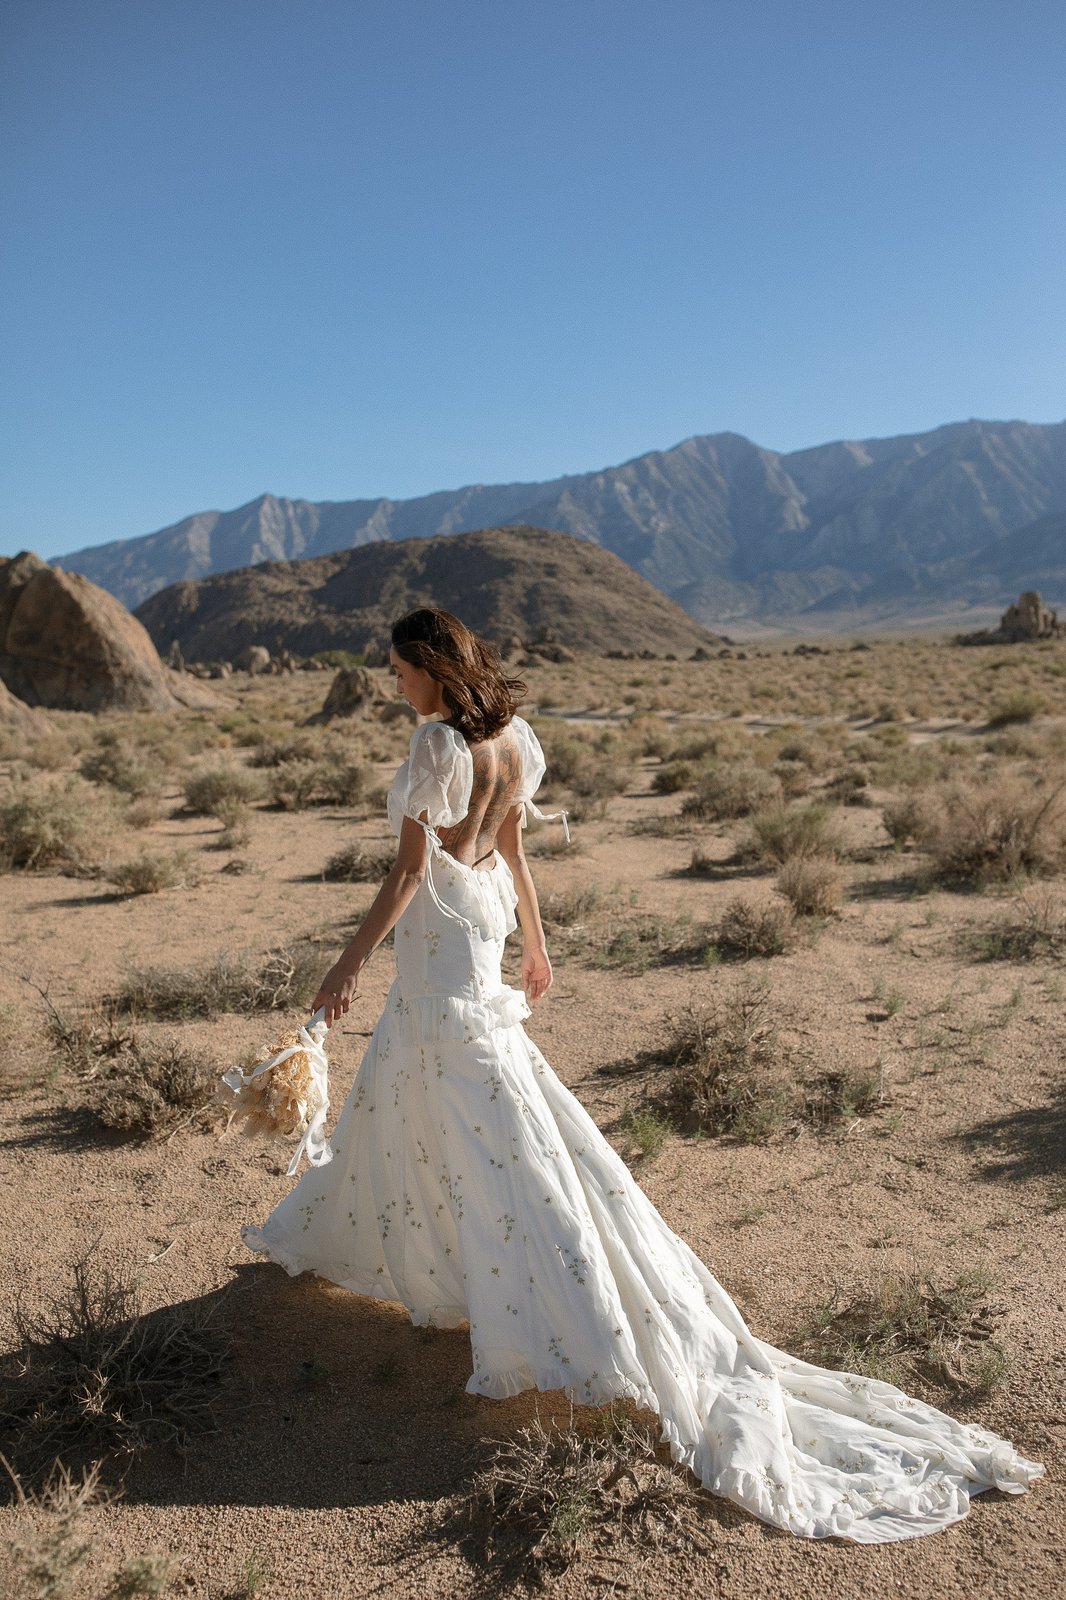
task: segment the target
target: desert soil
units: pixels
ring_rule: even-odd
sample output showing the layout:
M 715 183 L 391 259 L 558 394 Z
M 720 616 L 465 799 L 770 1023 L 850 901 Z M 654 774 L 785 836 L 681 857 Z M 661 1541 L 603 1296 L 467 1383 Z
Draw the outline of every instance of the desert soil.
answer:
M 916 888 L 910 855 L 889 849 L 876 806 L 847 808 L 846 822 L 858 856 L 845 863 L 846 897 L 839 915 L 785 956 L 739 964 L 593 968 L 574 939 L 528 1029 L 566 1083 L 621 1147 L 624 1114 L 645 1080 L 609 1070 L 656 1046 L 668 1017 L 690 1002 L 712 1002 L 752 971 L 770 981 L 781 1034 L 802 1059 L 828 1069 L 857 1066 L 884 1073 L 885 1104 L 828 1132 L 787 1133 L 761 1145 L 677 1135 L 635 1171 L 647 1194 L 732 1292 L 757 1335 L 782 1346 L 837 1287 L 918 1263 L 946 1278 L 971 1267 L 990 1270 L 997 1338 L 1011 1357 L 1005 1380 L 989 1398 L 925 1389 L 936 1403 L 1007 1436 L 1048 1474 L 1025 1496 L 980 1495 L 964 1522 L 939 1535 L 879 1548 L 799 1541 L 707 1497 L 703 1552 L 628 1551 L 622 1564 L 585 1559 L 550 1585 L 559 1597 L 614 1592 L 657 1600 L 680 1593 L 759 1599 L 1047 1596 L 1058 1591 L 1066 1520 L 1063 1207 L 1066 1024 L 1059 967 L 1047 961 L 974 963 L 960 936 L 1001 913 L 1004 896 Z M 225 1429 L 194 1440 L 184 1459 L 159 1449 L 134 1461 L 121 1498 L 86 1513 L 93 1548 L 77 1593 L 100 1595 L 117 1564 L 148 1549 L 172 1553 L 182 1570 L 174 1592 L 210 1600 L 243 1593 L 250 1556 L 265 1565 L 264 1597 L 460 1596 L 484 1591 L 484 1573 L 435 1529 L 470 1479 L 481 1439 L 511 1434 L 532 1416 L 568 1418 L 563 1396 L 526 1394 L 502 1403 L 466 1395 L 470 1348 L 464 1331 L 426 1335 L 410 1326 L 402 1308 L 357 1297 L 309 1274 L 294 1278 L 243 1249 L 239 1224 L 263 1219 L 287 1190 L 288 1147 L 192 1126 L 144 1143 L 103 1132 L 79 1109 L 84 1087 L 69 1073 L 43 1070 L 40 1000 L 28 977 L 64 1009 L 85 1005 L 114 989 L 133 967 L 194 965 L 225 951 L 262 951 L 309 932 L 323 939 L 323 973 L 374 889 L 320 881 L 325 858 L 355 837 L 386 847 L 384 821 L 329 808 L 292 814 L 256 810 L 243 876 L 223 875 L 215 821 L 184 815 L 175 783 L 149 843 L 201 852 L 206 874 L 198 888 L 123 899 L 99 881 L 21 872 L 0 878 L 0 1000 L 16 1009 L 31 1072 L 8 1091 L 0 1150 L 4 1346 L 14 1291 L 47 1294 L 94 1239 L 140 1264 L 146 1309 L 220 1299 L 235 1342 L 225 1377 Z M 595 881 L 653 913 L 713 923 L 736 892 L 772 899 L 766 871 L 729 865 L 729 828 L 654 836 L 632 824 L 678 812 L 681 798 L 651 792 L 652 759 L 633 762 L 626 792 L 575 829 L 575 853 L 533 859 L 542 896 Z M 371 963 L 361 1000 L 330 1041 L 334 1113 L 345 1100 L 392 975 L 389 951 Z M 170 1029 L 226 1066 L 281 1031 L 279 1016 L 189 1022 Z M 724 861 L 717 876 L 683 876 L 697 838 Z M 18 1512 L 5 1507 L 0 1533 L 17 1531 Z M 393 1381 L 374 1381 L 389 1356 Z

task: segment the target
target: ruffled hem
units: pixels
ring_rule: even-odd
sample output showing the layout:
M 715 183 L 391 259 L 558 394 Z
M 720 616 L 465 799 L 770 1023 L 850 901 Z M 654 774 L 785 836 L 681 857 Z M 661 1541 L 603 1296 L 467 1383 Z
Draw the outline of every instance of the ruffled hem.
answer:
M 467 1392 L 483 1398 L 508 1399 L 530 1389 L 562 1392 L 576 1404 L 599 1406 L 618 1400 L 629 1400 L 642 1409 L 658 1412 L 658 1399 L 650 1387 L 638 1383 L 623 1373 L 597 1375 L 595 1381 L 575 1383 L 572 1372 L 559 1365 L 538 1367 L 522 1365 L 496 1371 L 484 1368 L 473 1373 L 466 1386 Z
M 408 998 L 397 989 L 389 998 L 387 1009 L 403 1043 L 416 1045 L 428 1043 L 471 1043 L 498 1030 L 518 1025 L 532 1014 L 522 990 L 505 988 L 483 1001 L 472 1001 L 446 995 L 421 995 Z

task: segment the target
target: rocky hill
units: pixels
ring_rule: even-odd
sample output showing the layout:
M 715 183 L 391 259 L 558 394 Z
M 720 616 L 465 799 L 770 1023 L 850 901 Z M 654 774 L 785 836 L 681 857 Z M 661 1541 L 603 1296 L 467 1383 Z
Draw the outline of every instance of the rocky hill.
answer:
M 962 563 L 990 603 L 1003 604 L 1024 585 L 1051 586 L 1014 544 L 1023 530 L 1051 514 L 1066 514 L 1066 424 L 968 421 L 905 437 L 833 443 L 785 455 L 767 450 L 736 434 L 705 435 L 604 470 L 544 482 L 469 487 L 400 502 L 386 499 L 323 503 L 263 496 L 236 511 L 200 513 L 155 534 L 65 555 L 59 564 L 87 575 L 133 605 L 174 581 L 268 560 L 308 557 L 376 542 L 447 535 L 510 522 L 563 530 L 613 552 L 706 625 L 721 626 L 743 619 L 779 620 L 866 613 L 887 615 L 956 604 L 956 563 Z
M 264 563 L 200 580 L 177 583 L 146 600 L 135 613 L 163 651 L 176 639 L 187 661 L 231 658 L 247 645 L 263 644 L 273 653 L 286 648 L 303 655 L 334 647 L 359 651 L 387 644 L 389 625 L 400 613 L 427 602 L 452 610 L 477 631 L 500 643 L 536 638 L 549 629 L 560 644 L 601 653 L 610 649 L 685 654 L 714 637 L 615 555 L 570 535 L 522 525 L 481 530 L 443 539 L 380 541 L 352 550 L 307 560 Z

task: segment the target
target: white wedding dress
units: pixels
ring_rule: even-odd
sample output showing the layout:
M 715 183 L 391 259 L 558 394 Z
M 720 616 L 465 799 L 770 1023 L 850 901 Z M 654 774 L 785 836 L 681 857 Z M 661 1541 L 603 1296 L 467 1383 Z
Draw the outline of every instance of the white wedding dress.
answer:
M 467 868 L 447 854 L 430 826 L 429 872 L 395 929 L 397 976 L 331 1139 L 332 1162 L 308 1170 L 260 1228 L 243 1227 L 244 1243 L 296 1274 L 308 1269 L 358 1294 L 404 1303 L 414 1323 L 453 1327 L 468 1319 L 474 1367 L 467 1389 L 478 1396 L 505 1397 L 534 1386 L 596 1405 L 624 1396 L 658 1413 L 674 1458 L 689 1467 L 707 1489 L 796 1534 L 878 1543 L 940 1530 L 966 1515 L 970 1496 L 989 1487 L 1018 1493 L 1044 1470 L 993 1433 L 957 1421 L 888 1384 L 804 1363 L 754 1337 L 722 1285 L 665 1222 L 575 1097 L 563 1086 L 521 1024 L 530 1013 L 523 994 L 500 980 L 504 939 L 515 927 L 516 894 L 509 869 L 498 854 L 490 870 Z M 466 815 L 473 765 L 463 737 L 441 722 L 418 727 L 389 795 L 389 819 L 397 835 L 404 814 L 449 827 Z M 512 721 L 523 757 L 522 800 L 530 805 L 545 770 L 540 746 L 526 722 Z

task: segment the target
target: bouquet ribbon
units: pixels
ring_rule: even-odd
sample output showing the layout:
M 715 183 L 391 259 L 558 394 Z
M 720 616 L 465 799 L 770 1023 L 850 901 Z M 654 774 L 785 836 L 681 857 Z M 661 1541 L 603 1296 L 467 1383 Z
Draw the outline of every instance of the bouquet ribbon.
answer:
M 313 1099 L 309 1100 L 306 1114 L 307 1126 L 287 1169 L 286 1176 L 296 1174 L 302 1154 L 306 1153 L 309 1164 L 316 1167 L 327 1164 L 333 1159 L 333 1152 L 325 1135 L 325 1120 L 329 1108 L 328 1087 L 328 1061 L 323 1045 L 327 1030 L 324 1006 L 315 1012 L 306 1025 L 302 1025 L 297 1029 L 298 1043 L 287 1047 L 260 1063 L 248 1075 L 235 1066 L 222 1075 L 222 1081 L 235 1092 L 300 1052 L 307 1054 L 314 1092 Z

